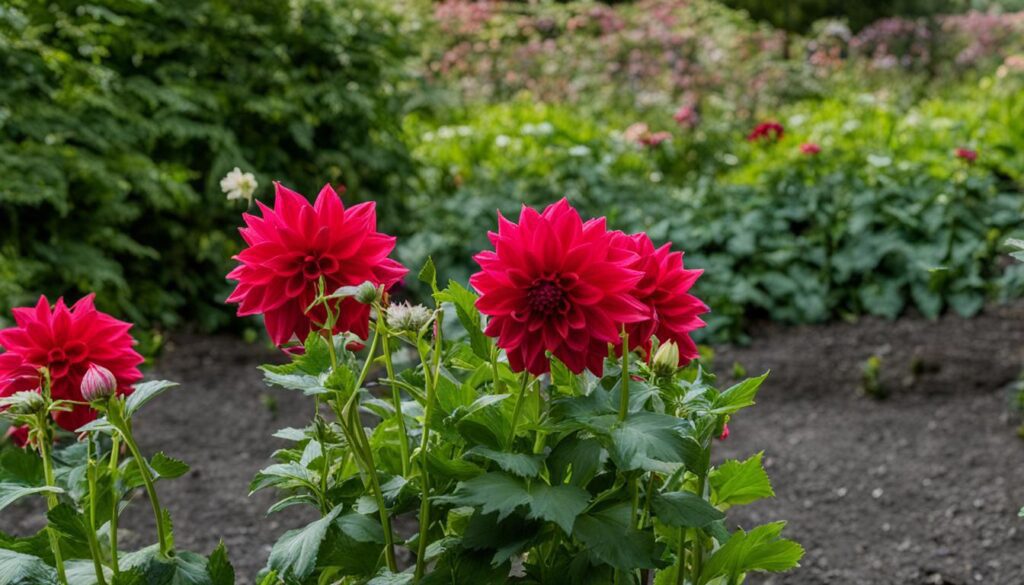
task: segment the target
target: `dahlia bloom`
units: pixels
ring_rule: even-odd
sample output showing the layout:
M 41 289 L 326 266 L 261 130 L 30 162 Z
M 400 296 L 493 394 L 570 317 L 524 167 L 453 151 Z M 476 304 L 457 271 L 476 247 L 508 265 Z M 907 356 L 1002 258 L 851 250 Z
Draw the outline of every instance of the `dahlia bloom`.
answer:
M 694 106 L 688 105 L 683 105 L 674 113 L 673 118 L 678 125 L 691 128 L 695 127 L 699 124 L 700 118 L 698 111 Z
M 669 132 L 662 131 L 656 132 L 652 132 L 646 123 L 639 122 L 631 125 L 624 131 L 623 138 L 638 145 L 648 147 L 655 147 L 666 141 L 671 140 L 672 136 Z
M 802 154 L 809 155 L 818 155 L 821 151 L 821 147 L 817 144 L 812 142 L 808 142 L 800 145 L 799 149 Z
M 133 348 L 135 342 L 129 333 L 132 325 L 95 310 L 92 294 L 78 301 L 69 309 L 60 298 L 52 310 L 46 296 L 41 297 L 34 308 L 15 308 L 12 312 L 17 326 L 0 331 L 0 345 L 5 351 L 0 357 L 0 396 L 8 396 L 18 391 L 38 389 L 40 384 L 39 368 L 46 367 L 51 375 L 51 395 L 54 400 L 84 401 L 79 387 L 91 364 L 108 369 L 116 380 L 118 394 L 131 394 L 133 384 L 143 378 L 137 366 L 144 360 Z M 70 412 L 53 412 L 54 421 L 64 429 L 73 431 L 96 417 L 96 411 L 85 405 L 75 405 Z
M 784 128 L 780 123 L 773 121 L 767 121 L 758 124 L 751 132 L 746 139 L 751 142 L 764 141 L 776 142 L 782 139 L 784 132 Z
M 239 229 L 247 247 L 234 257 L 240 264 L 226 276 L 239 283 L 226 302 L 239 304 L 237 316 L 263 314 L 270 340 L 280 346 L 295 338 L 301 341 L 313 330 L 321 328 L 327 317 L 325 306 L 319 305 L 306 312 L 317 296 L 318 283 L 322 277 L 329 293 L 343 286 L 355 286 L 367 281 L 389 288 L 400 281 L 408 270 L 388 256 L 395 246 L 395 238 L 377 231 L 374 202 L 362 203 L 346 209 L 332 187 L 325 184 L 313 206 L 300 194 L 275 183 L 275 203 L 273 209 L 257 201 L 263 217 L 243 214 L 247 227 Z M 332 310 L 338 317 L 333 332 L 351 332 L 364 339 L 369 335 L 370 306 L 350 298 L 332 300 Z
M 488 233 L 495 250 L 479 252 L 474 258 L 482 269 L 471 277 L 470 283 L 481 295 L 476 304 L 479 310 L 490 317 L 484 333 L 497 339 L 497 345 L 506 351 L 510 366 L 516 371 L 526 370 L 535 376 L 549 371 L 550 364 L 544 352 L 550 352 L 576 374 L 588 369 L 601 376 L 609 344 L 617 343 L 622 325 L 650 319 L 649 309 L 637 300 L 631 291 L 644 275 L 631 267 L 636 261 L 636 254 L 614 244 L 614 232 L 607 232 L 604 218 L 582 221 L 577 211 L 564 199 L 540 212 L 524 206 L 517 225 L 500 215 L 498 233 Z
M 962 147 L 955 149 L 955 154 L 956 158 L 960 159 L 968 163 L 972 163 L 976 161 L 978 157 L 978 152 L 974 150 Z
M 633 296 L 648 307 L 649 318 L 629 324 L 627 328 L 630 349 L 642 349 L 646 352 L 651 349 L 653 335 L 662 343 L 673 342 L 678 345 L 679 364 L 684 365 L 699 356 L 697 347 L 690 337 L 690 332 L 706 325 L 699 315 L 708 312 L 708 307 L 689 291 L 703 271 L 684 268 L 682 252 L 671 252 L 671 242 L 656 249 L 646 232 L 627 236 L 616 231 L 615 245 L 636 255 L 637 259 L 632 268 L 641 271 L 643 275 L 632 291 Z

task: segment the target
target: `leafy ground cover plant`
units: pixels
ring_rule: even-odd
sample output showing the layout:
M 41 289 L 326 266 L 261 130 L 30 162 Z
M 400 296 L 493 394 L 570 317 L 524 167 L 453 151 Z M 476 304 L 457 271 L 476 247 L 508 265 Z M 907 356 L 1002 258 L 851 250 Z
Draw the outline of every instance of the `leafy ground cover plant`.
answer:
M 142 377 L 137 367 L 142 361 L 128 332 L 131 326 L 95 309 L 91 294 L 69 308 L 61 298 L 53 308 L 43 296 L 34 307 L 14 309 L 15 327 L 0 330 L 0 416 L 12 425 L 8 433 L 23 449 L 7 449 L 0 456 L 0 510 L 23 497 L 40 496 L 47 498 L 47 526 L 35 536 L 17 537 L 0 533 L 0 574 L 4 583 L 23 585 L 117 585 L 154 584 L 233 585 L 234 574 L 222 544 L 209 558 L 175 548 L 169 510 L 160 505 L 156 484 L 185 474 L 189 466 L 161 452 L 147 458 L 139 449 L 132 427 L 132 417 L 147 403 L 176 384 L 164 381 L 137 383 Z M 134 551 L 119 550 L 118 518 L 139 488 L 143 488 L 154 514 L 157 544 Z M 79 441 L 61 442 L 68 430 L 76 433 Z
M 431 307 L 391 302 L 392 277 L 406 269 L 388 258 L 395 240 L 377 231 L 371 204 L 345 208 L 329 186 L 312 203 L 278 184 L 275 206 L 246 217 L 246 249 L 237 256 L 235 301 L 241 314 L 263 313 L 272 336 L 293 356 L 289 364 L 263 366 L 266 383 L 310 396 L 313 418 L 307 427 L 282 429 L 275 436 L 288 443 L 252 481 L 251 491 L 275 488 L 281 495 L 268 514 L 303 505 L 317 510 L 319 519 L 279 536 L 259 583 L 593 583 L 733 584 L 752 571 L 783 571 L 798 565 L 803 548 L 781 536 L 784 522 L 730 531 L 725 511 L 774 495 L 758 452 L 746 460 L 711 463 L 714 439 L 727 435 L 728 418 L 751 405 L 765 376 L 750 378 L 719 392 L 714 376 L 701 366 L 690 333 L 701 326 L 707 307 L 689 291 L 701 273 L 684 267 L 681 253 L 666 245 L 656 248 L 646 234 L 629 235 L 609 229 L 605 217 L 584 221 L 565 199 L 540 211 L 524 206 L 516 223 L 499 215 L 491 249 L 475 255 L 480 269 L 469 281 L 475 292 L 453 280 L 441 287 L 433 261 L 427 261 L 418 276 L 430 291 Z

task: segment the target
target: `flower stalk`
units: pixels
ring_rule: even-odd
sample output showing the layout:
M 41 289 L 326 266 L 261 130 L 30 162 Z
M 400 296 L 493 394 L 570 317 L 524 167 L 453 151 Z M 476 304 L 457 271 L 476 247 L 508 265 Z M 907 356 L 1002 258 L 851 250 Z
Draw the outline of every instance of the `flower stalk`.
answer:
M 88 510 L 86 536 L 90 551 L 98 585 L 106 585 L 99 544 L 96 538 L 97 520 L 96 521 L 97 505 L 96 497 L 97 491 L 97 463 L 95 459 L 94 438 L 91 433 L 86 437 L 87 449 L 87 482 L 89 486 L 88 503 Z
M 443 320 L 443 311 L 438 310 L 435 318 L 433 359 L 428 362 L 426 353 L 420 348 L 420 358 L 425 370 L 426 392 L 426 403 L 424 413 L 424 420 L 419 451 L 420 461 L 420 471 L 422 479 L 422 489 L 420 506 L 416 564 L 414 571 L 414 581 L 418 581 L 422 578 L 426 562 L 427 535 L 430 523 L 430 486 L 428 452 L 430 425 L 433 415 L 433 407 L 436 400 L 436 388 L 439 377 L 442 348 L 442 329 L 440 325 Z

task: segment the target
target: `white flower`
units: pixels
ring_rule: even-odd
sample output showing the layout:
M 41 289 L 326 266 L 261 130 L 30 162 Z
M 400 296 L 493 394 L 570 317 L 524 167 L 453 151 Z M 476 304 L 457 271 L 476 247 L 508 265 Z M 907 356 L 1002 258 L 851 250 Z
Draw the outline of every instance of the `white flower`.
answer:
M 243 173 L 238 166 L 231 171 L 220 181 L 220 187 L 229 200 L 245 199 L 250 202 L 254 193 L 258 186 L 255 176 L 251 173 Z
M 591 151 L 587 146 L 583 145 L 576 145 L 568 149 L 569 154 L 574 157 L 585 157 L 589 155 Z
M 663 177 L 663 176 L 660 172 L 654 171 L 649 176 L 649 180 L 652 182 L 657 183 L 661 181 Z
M 542 122 L 536 126 L 536 130 L 537 134 L 542 135 L 548 135 L 552 134 L 554 129 L 553 125 L 548 122 Z
M 500 148 L 504 148 L 508 146 L 511 142 L 511 138 L 508 136 L 503 134 L 496 136 L 495 141 L 495 145 Z
M 432 315 L 431 311 L 423 305 L 412 305 L 407 302 L 393 304 L 387 309 L 386 316 L 386 322 L 391 329 L 397 331 L 406 331 L 415 333 L 430 321 Z
M 452 127 L 443 126 L 437 130 L 437 135 L 438 137 L 445 140 L 453 138 L 456 136 L 456 132 Z

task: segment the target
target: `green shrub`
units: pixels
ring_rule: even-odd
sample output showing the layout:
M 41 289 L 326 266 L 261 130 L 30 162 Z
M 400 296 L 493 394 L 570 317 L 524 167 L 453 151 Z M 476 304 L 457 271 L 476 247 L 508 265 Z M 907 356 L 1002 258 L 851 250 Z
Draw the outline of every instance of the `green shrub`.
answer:
M 224 322 L 225 272 L 237 243 L 238 207 L 226 204 L 217 183 L 234 165 L 256 171 L 266 193 L 272 178 L 309 192 L 327 182 L 348 184 L 357 193 L 386 195 L 404 185 L 411 165 L 400 135 L 402 65 L 412 46 L 397 17 L 373 1 L 310 0 L 295 2 L 97 0 L 86 4 L 75 1 L 13 0 L 0 9 L 0 57 L 6 81 L 0 85 L 0 266 L 0 309 L 28 301 L 41 292 L 74 296 L 96 290 L 101 306 L 147 326 L 172 325 L 188 319 L 210 327 Z

